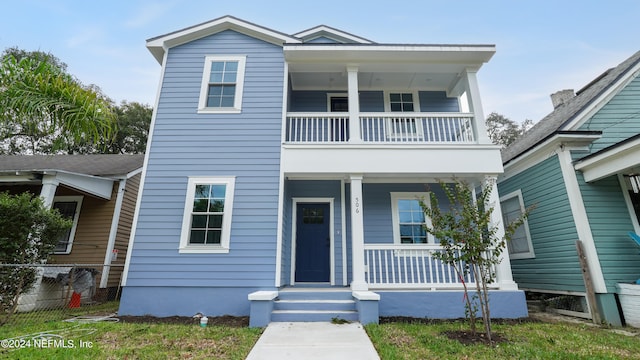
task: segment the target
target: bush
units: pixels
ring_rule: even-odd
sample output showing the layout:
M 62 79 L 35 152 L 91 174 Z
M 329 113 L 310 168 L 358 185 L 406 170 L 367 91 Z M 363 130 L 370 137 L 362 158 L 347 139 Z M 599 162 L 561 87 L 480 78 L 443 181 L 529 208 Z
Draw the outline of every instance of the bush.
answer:
M 7 322 L 17 307 L 19 296 L 30 289 L 36 281 L 36 270 L 32 267 L 19 265 L 24 264 L 37 264 L 45 262 L 60 238 L 72 225 L 71 220 L 67 220 L 54 209 L 49 209 L 45 207 L 41 198 L 29 193 L 13 195 L 3 191 L 0 195 L 0 263 L 12 265 L 4 268 L 0 275 L 0 308 L 3 312 L 0 316 L 0 326 Z

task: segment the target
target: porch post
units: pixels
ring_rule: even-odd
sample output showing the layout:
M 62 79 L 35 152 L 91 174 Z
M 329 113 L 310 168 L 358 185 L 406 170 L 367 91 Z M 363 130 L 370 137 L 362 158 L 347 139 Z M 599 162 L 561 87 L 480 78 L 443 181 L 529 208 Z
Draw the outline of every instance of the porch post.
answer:
M 466 69 L 465 74 L 467 85 L 467 96 L 470 110 L 474 115 L 475 140 L 481 144 L 490 144 L 491 142 L 486 129 L 479 88 L 476 75 L 478 70 Z
M 497 185 L 497 176 L 486 176 L 484 185 L 491 188 L 491 194 L 489 200 L 489 206 L 493 207 L 493 211 L 491 214 L 491 221 L 492 225 L 498 225 L 496 236 L 499 238 L 503 238 L 505 234 L 501 208 Z M 500 261 L 496 267 L 496 281 L 498 282 L 500 290 L 518 290 L 518 286 L 513 280 L 508 250 L 504 249 L 500 256 Z
M 358 80 L 358 66 L 352 65 L 347 66 L 348 80 L 348 98 L 349 120 L 349 142 L 354 143 L 358 143 L 362 142 L 360 131 L 360 123 L 359 116 L 360 108 L 359 103 Z
M 350 175 L 351 185 L 351 190 L 350 194 L 351 206 L 351 213 L 352 269 L 352 278 L 351 289 L 354 291 L 364 291 L 368 290 L 368 285 L 365 280 L 364 251 L 363 207 L 362 202 L 362 175 Z
M 46 208 L 51 208 L 53 204 L 54 199 L 56 190 L 59 183 L 57 180 L 55 175 L 44 175 L 42 181 L 42 186 L 41 190 L 40 195 Z

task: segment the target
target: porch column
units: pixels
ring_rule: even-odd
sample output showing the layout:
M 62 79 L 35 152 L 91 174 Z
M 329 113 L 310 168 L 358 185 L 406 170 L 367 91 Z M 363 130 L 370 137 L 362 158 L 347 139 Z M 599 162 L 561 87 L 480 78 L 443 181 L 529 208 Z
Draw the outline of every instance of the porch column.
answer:
M 497 176 L 487 176 L 485 179 L 485 186 L 491 188 L 491 194 L 489 200 L 489 206 L 494 208 L 491 214 L 491 224 L 494 225 L 498 224 L 498 228 L 496 234 L 497 238 L 503 238 L 505 234 L 501 208 L 497 185 Z M 500 261 L 496 267 L 496 281 L 498 282 L 500 290 L 518 290 L 518 286 L 513 280 L 508 250 L 505 247 L 500 256 Z
M 477 80 L 477 70 L 473 69 L 466 69 L 465 74 L 467 85 L 467 96 L 470 110 L 474 115 L 475 140 L 481 144 L 490 144 L 491 142 L 488 136 L 485 124 L 485 120 L 482 107 L 479 88 Z
M 358 81 L 358 66 L 352 65 L 347 66 L 348 80 L 348 98 L 349 120 L 349 143 L 361 143 L 362 141 L 360 133 L 360 123 L 359 116 L 360 108 L 359 104 Z
M 351 206 L 352 261 L 352 278 L 351 289 L 354 291 L 364 291 L 368 290 L 368 285 L 365 280 L 364 249 L 364 234 L 363 217 L 362 194 L 362 175 L 350 175 L 351 185 L 351 190 L 350 194 Z
M 59 183 L 57 180 L 55 175 L 44 175 L 42 181 L 42 186 L 41 190 L 40 195 L 46 208 L 51 208 L 54 200 L 56 190 Z

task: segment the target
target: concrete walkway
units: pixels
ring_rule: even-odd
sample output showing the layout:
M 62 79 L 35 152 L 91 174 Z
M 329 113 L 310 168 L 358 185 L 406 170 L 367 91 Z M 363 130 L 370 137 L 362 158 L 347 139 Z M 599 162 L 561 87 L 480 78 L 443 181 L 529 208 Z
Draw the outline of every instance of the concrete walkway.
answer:
M 317 359 L 328 359 L 367 360 L 380 359 L 374 347 L 361 324 L 357 323 L 341 324 L 333 324 L 326 322 L 274 322 L 269 324 L 249 354 L 246 360 L 275 360 L 298 359 L 312 360 Z

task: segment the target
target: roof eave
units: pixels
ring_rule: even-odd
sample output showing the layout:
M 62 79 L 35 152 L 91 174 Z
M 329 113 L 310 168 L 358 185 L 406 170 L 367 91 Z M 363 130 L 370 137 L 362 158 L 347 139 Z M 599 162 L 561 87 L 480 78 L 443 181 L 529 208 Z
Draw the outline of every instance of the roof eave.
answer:
M 146 46 L 159 63 L 162 63 L 163 57 L 166 49 L 179 45 L 226 30 L 233 30 L 264 41 L 278 45 L 286 43 L 301 43 L 300 39 L 230 16 L 225 16 L 213 20 L 167 34 L 148 39 Z

